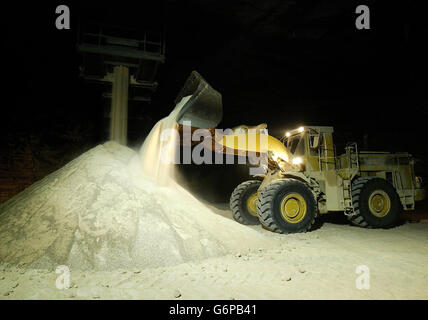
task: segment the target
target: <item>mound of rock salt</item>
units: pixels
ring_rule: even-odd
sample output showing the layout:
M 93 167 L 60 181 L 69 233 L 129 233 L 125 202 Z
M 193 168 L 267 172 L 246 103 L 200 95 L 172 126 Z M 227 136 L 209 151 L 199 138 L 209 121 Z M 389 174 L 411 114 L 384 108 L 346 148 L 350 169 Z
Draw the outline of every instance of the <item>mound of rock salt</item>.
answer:
M 120 268 L 140 268 L 172 265 L 221 255 L 251 247 L 258 248 L 272 246 L 272 241 L 256 231 L 214 213 L 177 184 L 171 187 L 158 187 L 142 174 L 140 156 L 132 150 L 113 142 L 108 142 L 92 149 L 75 159 L 62 168 L 34 184 L 10 200 L 0 206 L 0 263 L 24 264 L 30 267 L 54 267 L 60 264 L 79 269 L 110 270 Z

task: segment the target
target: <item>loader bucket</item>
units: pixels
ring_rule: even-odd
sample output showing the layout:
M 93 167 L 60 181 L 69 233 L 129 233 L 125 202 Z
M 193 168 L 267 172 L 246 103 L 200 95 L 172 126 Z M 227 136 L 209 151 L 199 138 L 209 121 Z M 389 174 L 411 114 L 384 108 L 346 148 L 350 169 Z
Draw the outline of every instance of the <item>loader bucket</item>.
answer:
M 185 96 L 192 96 L 181 109 L 176 118 L 177 123 L 181 124 L 185 121 L 191 121 L 191 126 L 194 127 L 207 129 L 214 128 L 218 125 L 222 118 L 222 98 L 221 94 L 212 88 L 198 72 L 192 71 L 175 100 L 175 104 L 179 103 Z

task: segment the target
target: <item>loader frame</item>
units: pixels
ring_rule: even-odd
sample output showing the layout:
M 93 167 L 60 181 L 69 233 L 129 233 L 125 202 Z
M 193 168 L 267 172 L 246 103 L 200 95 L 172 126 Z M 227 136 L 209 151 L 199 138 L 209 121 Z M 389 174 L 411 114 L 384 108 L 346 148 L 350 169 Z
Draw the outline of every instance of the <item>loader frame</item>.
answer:
M 265 176 L 259 192 L 268 184 L 280 178 L 293 178 L 305 182 L 313 193 L 318 205 L 318 213 L 323 214 L 332 211 L 343 211 L 347 215 L 354 215 L 352 196 L 352 183 L 358 177 L 376 177 L 386 180 L 393 186 L 399 197 L 403 210 L 414 210 L 416 201 L 425 199 L 425 191 L 421 186 L 414 172 L 414 161 L 412 156 L 406 152 L 396 153 L 359 151 L 357 143 L 353 142 L 346 145 L 344 154 L 338 156 L 333 141 L 333 128 L 324 126 L 312 127 L 304 127 L 291 131 L 282 140 L 286 147 L 290 149 L 290 142 L 294 139 L 299 139 L 295 148 L 291 147 L 294 152 L 299 148 L 299 154 L 292 154 L 303 158 L 300 170 L 294 171 L 270 170 Z

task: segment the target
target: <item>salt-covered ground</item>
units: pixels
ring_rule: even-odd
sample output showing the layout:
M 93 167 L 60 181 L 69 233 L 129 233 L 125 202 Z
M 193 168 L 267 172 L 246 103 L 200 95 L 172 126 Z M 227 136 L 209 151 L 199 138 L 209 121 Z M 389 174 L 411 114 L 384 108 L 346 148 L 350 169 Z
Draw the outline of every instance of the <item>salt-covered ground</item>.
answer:
M 281 241 L 274 247 L 266 249 L 260 248 L 247 249 L 244 242 L 240 251 L 223 256 L 158 268 L 129 268 L 110 271 L 70 271 L 70 289 L 57 289 L 56 284 L 59 275 L 52 269 L 27 269 L 0 265 L 0 299 L 428 299 L 428 223 L 416 223 L 408 224 L 389 230 L 372 230 L 329 223 L 325 223 L 318 229 L 305 234 L 291 235 L 277 235 L 257 227 L 247 228 Z M 357 289 L 356 280 L 361 275 L 356 273 L 356 268 L 361 265 L 367 266 L 370 274 L 369 289 Z

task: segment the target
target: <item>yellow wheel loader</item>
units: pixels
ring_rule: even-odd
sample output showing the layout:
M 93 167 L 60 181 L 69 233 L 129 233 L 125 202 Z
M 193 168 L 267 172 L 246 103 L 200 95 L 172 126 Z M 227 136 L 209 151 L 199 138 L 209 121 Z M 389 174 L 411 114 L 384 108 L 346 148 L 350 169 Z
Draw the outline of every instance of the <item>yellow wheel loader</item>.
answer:
M 414 161 L 411 155 L 407 153 L 370 152 L 358 151 L 356 143 L 349 143 L 345 149 L 345 153 L 337 156 L 333 138 L 333 128 L 325 126 L 306 126 L 287 132 L 280 141 L 268 135 L 269 141 L 267 145 L 268 165 L 267 174 L 257 175 L 256 179 L 245 182 L 236 187 L 231 196 L 230 205 L 235 220 L 244 224 L 255 224 L 260 223 L 267 229 L 280 233 L 293 233 L 309 231 L 318 215 L 341 210 L 353 224 L 361 227 L 378 228 L 387 228 L 396 226 L 400 219 L 402 210 L 414 210 L 416 201 L 425 199 L 425 191 L 422 187 L 420 178 L 414 175 Z M 249 133 L 240 133 L 223 137 L 222 143 L 227 147 L 239 150 L 248 150 Z M 241 138 L 241 144 L 235 138 Z
M 342 210 L 351 223 L 360 227 L 383 228 L 393 227 L 399 222 L 402 210 L 414 210 L 416 201 L 425 199 L 425 191 L 422 187 L 421 178 L 415 176 L 413 157 L 407 153 L 369 152 L 359 151 L 356 143 L 348 143 L 343 154 L 337 156 L 333 138 L 333 128 L 328 126 L 305 126 L 289 131 L 280 139 L 270 136 L 266 132 L 266 125 L 262 124 L 254 127 L 240 126 L 225 134 L 213 136 L 213 145 L 209 148 L 228 154 L 238 154 L 260 159 L 258 166 L 265 169 L 263 173 L 254 174 L 253 179 L 242 183 L 235 188 L 230 199 L 230 206 L 236 221 L 248 225 L 261 223 L 267 229 L 280 233 L 295 233 L 308 231 L 320 214 Z M 221 95 L 210 86 L 195 70 L 186 82 L 176 101 L 185 96 L 193 95 L 177 116 L 177 122 L 180 126 L 187 121 L 192 121 L 192 127 L 213 129 L 220 122 L 222 114 Z M 262 161 L 260 155 L 265 155 L 266 161 Z

